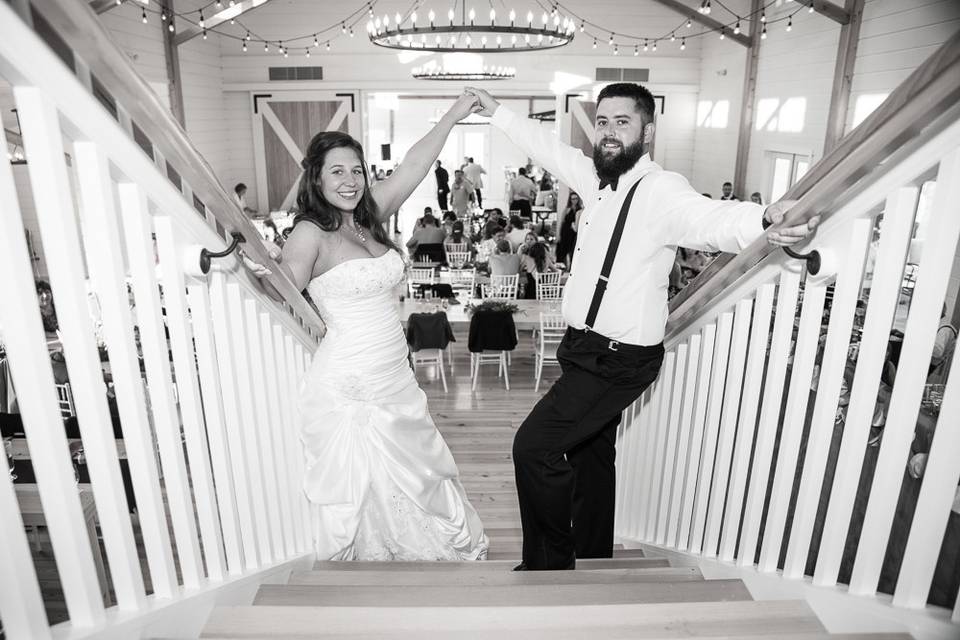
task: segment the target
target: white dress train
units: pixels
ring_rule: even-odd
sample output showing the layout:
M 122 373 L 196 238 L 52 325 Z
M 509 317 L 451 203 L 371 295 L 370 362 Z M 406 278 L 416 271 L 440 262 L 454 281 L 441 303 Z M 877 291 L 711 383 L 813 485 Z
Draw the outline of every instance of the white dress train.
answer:
M 426 396 L 418 386 L 408 361 L 408 350 L 393 296 L 394 287 L 404 279 L 404 262 L 397 252 L 391 250 L 379 257 L 348 260 L 310 281 L 308 290 L 329 329 L 300 386 L 300 435 L 306 458 L 304 490 L 312 504 L 315 542 L 319 560 L 478 560 L 486 557 L 488 542 L 480 520 L 462 488 L 454 459 L 428 413 Z

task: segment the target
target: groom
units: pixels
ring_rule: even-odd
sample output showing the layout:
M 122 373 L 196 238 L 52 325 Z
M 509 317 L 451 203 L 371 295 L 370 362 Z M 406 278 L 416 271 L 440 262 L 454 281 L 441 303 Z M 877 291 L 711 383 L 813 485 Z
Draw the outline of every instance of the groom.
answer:
M 523 150 L 579 194 L 585 206 L 561 310 L 569 327 L 558 351 L 563 374 L 533 409 L 516 434 L 512 449 L 523 529 L 523 562 L 515 570 L 574 569 L 576 559 L 612 557 L 615 495 L 615 441 L 621 414 L 657 377 L 663 357 L 668 281 L 677 245 L 700 250 L 738 252 L 757 239 L 771 225 L 780 225 L 792 202 L 777 202 L 769 207 L 737 201 L 717 202 L 699 195 L 681 175 L 663 170 L 646 152 L 655 135 L 653 95 L 641 85 L 623 82 L 606 86 L 598 97 L 592 160 L 551 135 L 536 122 L 508 111 L 484 90 L 468 88 L 478 98 L 481 115 L 492 116 L 492 122 Z M 818 217 L 798 226 L 766 231 L 769 242 L 782 245 L 797 243 L 815 228 Z

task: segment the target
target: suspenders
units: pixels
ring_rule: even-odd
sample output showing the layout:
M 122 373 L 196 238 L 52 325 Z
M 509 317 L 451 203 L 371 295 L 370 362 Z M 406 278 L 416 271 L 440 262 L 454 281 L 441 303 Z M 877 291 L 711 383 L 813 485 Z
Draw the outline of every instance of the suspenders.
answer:
M 592 331 L 609 279 L 612 268 L 621 239 L 632 200 L 635 192 L 643 178 L 642 176 L 630 189 L 622 205 L 616 224 L 614 228 L 601 271 L 588 312 L 585 323 L 586 328 Z

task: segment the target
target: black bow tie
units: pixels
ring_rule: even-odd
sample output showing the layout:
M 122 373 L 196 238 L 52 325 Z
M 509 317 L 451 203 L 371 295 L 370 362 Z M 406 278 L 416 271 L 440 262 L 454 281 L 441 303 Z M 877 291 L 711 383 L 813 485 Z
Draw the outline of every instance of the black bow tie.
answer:
M 601 179 L 599 185 L 599 189 L 602 190 L 607 186 L 610 186 L 613 191 L 616 191 L 618 186 L 619 176 L 610 180 Z

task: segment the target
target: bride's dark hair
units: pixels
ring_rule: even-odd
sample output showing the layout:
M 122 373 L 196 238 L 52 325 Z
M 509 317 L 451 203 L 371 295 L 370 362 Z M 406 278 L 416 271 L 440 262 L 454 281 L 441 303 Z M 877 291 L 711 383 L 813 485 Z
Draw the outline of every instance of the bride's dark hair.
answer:
M 349 135 L 338 131 L 329 131 L 316 134 L 309 143 L 306 154 L 301 164 L 304 171 L 298 188 L 297 203 L 298 212 L 293 225 L 303 222 L 311 222 L 327 232 L 337 231 L 342 225 L 341 211 L 335 207 L 323 196 L 320 184 L 322 170 L 326 156 L 333 149 L 342 147 L 354 150 L 358 156 L 363 172 L 364 179 L 363 190 L 360 200 L 353 212 L 355 224 L 368 230 L 374 239 L 390 248 L 398 250 L 396 246 L 378 219 L 378 208 L 370 192 L 367 168 L 362 147 L 359 142 Z

